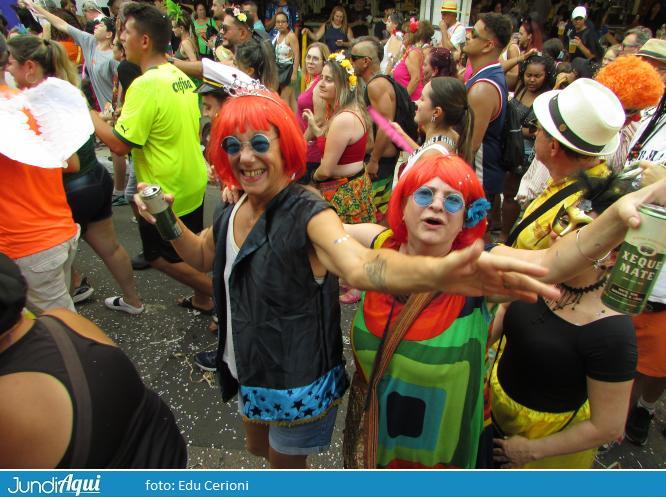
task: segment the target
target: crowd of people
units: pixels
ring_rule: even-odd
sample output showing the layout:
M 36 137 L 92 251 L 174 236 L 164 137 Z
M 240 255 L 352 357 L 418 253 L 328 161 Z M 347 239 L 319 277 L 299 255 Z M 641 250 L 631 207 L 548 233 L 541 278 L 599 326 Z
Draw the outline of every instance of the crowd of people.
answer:
M 443 0 L 438 24 L 398 10 L 389 0 L 374 18 L 363 1 L 331 7 L 327 20 L 317 27 L 291 3 L 139 1 L 110 0 L 107 11 L 87 1 L 79 18 L 74 2 L 21 0 L 16 8 L 21 24 L 0 34 L 0 111 L 12 130 L 0 144 L 0 210 L 9 215 L 0 222 L 0 395 L 4 400 L 0 424 L 16 431 L 0 444 L 0 467 L 184 467 L 186 447 L 169 407 L 143 383 L 129 359 L 96 325 L 76 313 L 75 304 L 92 298 L 94 290 L 75 258 L 80 238 L 98 254 L 122 291 L 103 303 L 119 314 L 141 315 L 146 308 L 133 272 L 152 267 L 193 290 L 176 304 L 211 317 L 210 329 L 218 334 L 217 350 L 193 354 L 198 368 L 217 373 L 223 401 L 237 397 L 248 453 L 265 458 L 272 468 L 306 468 L 308 456 L 329 448 L 340 402 L 348 396 L 343 447 L 345 468 L 590 468 L 598 448 L 623 439 L 643 446 L 666 384 L 666 339 L 658 329 L 666 313 L 666 275 L 659 276 L 642 313 L 632 317 L 605 306 L 601 297 L 627 229 L 639 227 L 641 204 L 666 205 L 666 39 L 661 39 L 666 13 L 652 7 L 625 30 L 610 29 L 599 4 L 474 2 L 468 28 L 462 24 L 459 2 Z M 132 259 L 116 238 L 112 207 L 129 203 L 137 222 L 143 252 Z M 157 184 L 174 215 L 174 238 L 168 241 L 140 193 Z M 351 331 L 353 366 L 345 366 L 339 304 L 357 304 Z M 204 197 L 209 184 L 219 189 L 212 226 L 204 225 Z M 109 147 L 113 176 L 99 159 L 100 146 Z

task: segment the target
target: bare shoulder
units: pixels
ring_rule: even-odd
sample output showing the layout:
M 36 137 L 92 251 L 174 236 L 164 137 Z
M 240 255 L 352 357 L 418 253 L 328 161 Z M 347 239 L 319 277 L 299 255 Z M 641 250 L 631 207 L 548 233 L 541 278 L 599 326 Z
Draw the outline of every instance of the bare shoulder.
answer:
M 54 468 L 62 458 L 71 438 L 73 419 L 73 406 L 67 390 L 60 381 L 48 374 L 36 372 L 21 372 L 0 377 L 0 399 L 4 402 L 0 406 L 0 428 L 10 432 L 3 432 L 3 436 L 0 440 L 0 468 Z
M 82 336 L 103 344 L 114 346 L 116 345 L 99 327 L 87 319 L 71 311 L 64 309 L 54 309 L 48 311 L 47 315 L 55 317 L 59 319 L 72 329 Z

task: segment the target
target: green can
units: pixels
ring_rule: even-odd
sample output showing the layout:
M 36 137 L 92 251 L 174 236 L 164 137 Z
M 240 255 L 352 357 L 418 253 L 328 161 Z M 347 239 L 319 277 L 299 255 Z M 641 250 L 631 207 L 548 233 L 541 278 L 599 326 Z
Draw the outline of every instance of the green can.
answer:
M 616 262 L 601 297 L 603 303 L 614 310 L 623 313 L 631 315 L 639 314 L 643 309 L 650 295 L 652 289 L 662 268 L 666 254 L 666 208 L 650 204 L 643 204 L 638 208 L 641 215 L 641 223 L 639 229 L 629 229 L 624 242 L 620 248 Z

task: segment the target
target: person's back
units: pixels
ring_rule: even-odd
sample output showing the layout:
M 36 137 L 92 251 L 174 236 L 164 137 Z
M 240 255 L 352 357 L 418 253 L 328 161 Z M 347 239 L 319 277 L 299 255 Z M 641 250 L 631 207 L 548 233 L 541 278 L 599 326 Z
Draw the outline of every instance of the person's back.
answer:
M 4 214 L 0 222 L 0 251 L 16 260 L 45 250 L 72 238 L 77 232 L 65 195 L 62 178 L 62 168 L 48 169 L 25 165 L 0 154 L 0 166 L 2 170 L 2 187 L 0 187 L 0 213 Z
M 15 410 L 2 416 L 10 421 L 27 420 L 30 424 L 14 426 L 13 438 L 5 438 L 3 457 L 0 462 L 5 467 L 100 468 L 104 467 L 133 468 L 185 467 L 187 449 L 169 408 L 153 393 L 145 387 L 131 361 L 100 329 L 84 318 L 65 310 L 54 310 L 32 321 L 24 318 L 17 329 L 26 332 L 0 354 L 0 394 L 5 404 Z M 79 390 L 80 381 L 71 367 L 75 364 L 80 363 L 88 389 L 86 398 Z M 65 336 L 74 348 L 75 358 L 68 358 L 57 345 Z M 35 413 L 31 419 L 26 419 L 25 408 Z M 88 430 L 80 423 L 83 419 L 89 424 Z M 20 394 L 11 386 L 21 386 Z M 30 450 L 21 449 L 29 441 Z M 49 434 L 48 439 L 39 433 Z
M 202 204 L 207 178 L 206 170 L 198 139 L 199 117 L 198 99 L 192 81 L 172 64 L 163 64 L 147 71 L 133 82 L 127 92 L 123 111 L 115 127 L 125 141 L 134 145 L 133 154 L 137 178 L 141 182 L 160 185 L 165 193 L 175 194 L 174 211 L 178 216 L 190 213 Z

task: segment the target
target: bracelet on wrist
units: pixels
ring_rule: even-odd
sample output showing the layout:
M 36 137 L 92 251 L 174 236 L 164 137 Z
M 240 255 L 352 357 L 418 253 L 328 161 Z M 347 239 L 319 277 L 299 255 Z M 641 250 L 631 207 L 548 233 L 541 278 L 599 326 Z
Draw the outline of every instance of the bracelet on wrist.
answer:
M 596 259 L 588 256 L 584 254 L 580 246 L 580 239 L 579 239 L 582 228 L 577 230 L 576 231 L 576 245 L 577 249 L 581 256 L 590 262 L 592 262 L 594 267 L 598 269 L 605 260 L 611 255 L 612 249 L 607 252 L 603 257 Z

